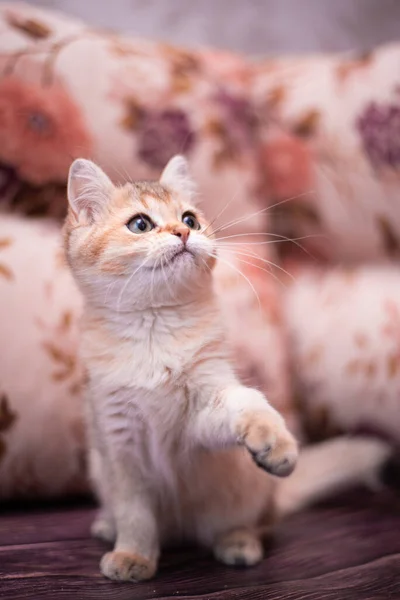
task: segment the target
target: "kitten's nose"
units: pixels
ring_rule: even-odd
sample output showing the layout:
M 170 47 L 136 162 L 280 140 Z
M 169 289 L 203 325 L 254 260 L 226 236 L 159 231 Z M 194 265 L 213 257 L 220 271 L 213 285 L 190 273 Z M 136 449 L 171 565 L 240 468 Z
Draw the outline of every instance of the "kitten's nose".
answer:
M 190 234 L 190 229 L 184 225 L 180 225 L 180 224 L 174 227 L 171 232 L 172 234 L 177 236 L 178 237 L 182 240 L 183 244 L 186 244 L 189 236 Z

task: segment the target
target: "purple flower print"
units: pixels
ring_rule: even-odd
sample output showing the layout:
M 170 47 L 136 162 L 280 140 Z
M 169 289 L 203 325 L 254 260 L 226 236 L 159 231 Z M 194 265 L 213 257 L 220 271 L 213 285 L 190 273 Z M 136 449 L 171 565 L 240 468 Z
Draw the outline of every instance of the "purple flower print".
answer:
M 257 119 L 253 108 L 249 101 L 243 98 L 229 94 L 225 91 L 221 91 L 216 98 L 217 103 L 221 106 L 223 121 L 225 124 L 231 141 L 238 149 L 243 148 L 252 148 L 256 140 L 257 132 Z
M 0 202 L 5 200 L 9 200 L 14 193 L 18 187 L 20 182 L 13 167 L 0 163 Z
M 356 126 L 361 136 L 365 152 L 368 156 L 370 161 L 375 167 L 388 166 L 394 168 L 400 168 L 400 105 L 396 104 L 380 105 L 375 102 L 371 102 L 356 122 Z
M 160 112 L 149 112 L 143 115 L 138 131 L 138 154 L 142 160 L 155 169 L 162 169 L 173 155 L 180 153 L 188 153 L 191 149 L 195 141 L 195 135 L 191 128 L 187 115 L 182 111 L 178 109 L 170 109 Z

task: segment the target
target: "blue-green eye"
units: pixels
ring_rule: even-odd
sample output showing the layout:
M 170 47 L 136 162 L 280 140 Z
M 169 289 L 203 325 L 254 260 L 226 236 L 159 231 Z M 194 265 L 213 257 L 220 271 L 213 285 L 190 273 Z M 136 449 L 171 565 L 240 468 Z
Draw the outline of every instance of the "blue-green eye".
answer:
M 135 234 L 139 234 L 146 233 L 154 229 L 155 225 L 148 216 L 142 214 L 138 214 L 133 217 L 127 224 L 128 229 Z
M 195 215 L 191 212 L 187 211 L 182 216 L 182 221 L 189 229 L 198 230 L 202 227 L 201 226 L 198 220 Z

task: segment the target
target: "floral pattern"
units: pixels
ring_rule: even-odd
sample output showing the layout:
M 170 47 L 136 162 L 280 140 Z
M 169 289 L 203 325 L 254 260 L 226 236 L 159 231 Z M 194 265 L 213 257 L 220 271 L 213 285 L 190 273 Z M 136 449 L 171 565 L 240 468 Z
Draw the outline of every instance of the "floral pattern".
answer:
M 227 238 L 216 279 L 237 367 L 243 380 L 261 388 L 284 414 L 296 432 L 298 410 L 307 434 L 314 440 L 343 431 L 374 429 L 392 438 L 399 439 L 398 403 L 400 379 L 398 314 L 400 293 L 396 269 L 353 266 L 385 260 L 394 261 L 400 257 L 399 99 L 400 79 L 393 65 L 400 62 L 400 45 L 387 45 L 358 57 L 325 56 L 251 61 L 230 53 L 207 50 L 192 51 L 165 44 L 137 40 L 89 29 L 86 25 L 28 5 L 1 5 L 0 24 L 6 33 L 0 40 L 0 288 L 3 316 L 0 320 L 0 338 L 14 340 L 0 361 L 0 493 L 4 498 L 19 495 L 52 495 L 85 489 L 85 445 L 82 416 L 84 374 L 77 355 L 78 323 L 81 301 L 68 272 L 60 260 L 60 224 L 66 209 L 65 190 L 68 167 L 76 156 L 89 156 L 103 166 L 116 181 L 157 176 L 172 154 L 183 152 L 188 156 L 205 212 Z M 326 265 L 309 273 L 308 257 Z M 231 241 L 249 244 L 235 254 Z M 25 364 L 23 385 L 16 365 Z
M 61 241 L 60 228 L 47 219 L 26 220 L 16 215 L 0 215 L 0 288 L 2 315 L 0 319 L 0 338 L 9 342 L 0 362 L 0 500 L 15 496 L 54 496 L 69 492 L 74 493 L 88 489 L 85 480 L 85 442 L 82 424 L 84 371 L 78 357 L 78 319 L 81 312 L 81 300 L 65 263 L 60 263 Z
M 15 168 L 9 166 L 5 164 L 0 164 L 0 202 L 2 202 L 7 198 L 12 195 L 13 191 L 18 187 L 19 182 L 16 173 Z
M 179 153 L 189 154 L 190 150 L 195 142 L 195 135 L 191 128 L 187 115 L 183 111 L 176 109 L 170 109 L 165 111 L 150 113 L 144 113 L 137 126 L 139 138 L 138 145 L 138 157 L 154 169 L 162 170 L 172 156 Z
M 296 281 L 290 288 L 286 297 L 285 315 L 292 349 L 292 365 L 298 405 L 308 435 L 314 440 L 344 432 L 374 432 L 398 444 L 400 440 L 400 276 L 397 266 L 366 266 L 351 270 L 341 268 L 318 270 L 305 268 L 297 270 Z M 312 319 L 304 318 L 312 314 Z
M 0 160 L 14 168 L 20 178 L 36 185 L 40 185 L 46 182 L 65 182 L 71 160 L 79 155 L 88 155 L 90 151 L 90 140 L 81 116 L 75 104 L 61 84 L 55 84 L 49 88 L 27 82 L 13 76 L 7 76 L 0 80 Z
M 0 398 L 0 463 L 6 452 L 7 446 L 6 442 L 1 435 L 10 430 L 14 424 L 16 419 L 16 414 L 12 410 L 9 404 L 7 396 L 3 394 Z
M 95 32 L 57 16 L 25 5 L 11 9 L 0 8 L 0 17 L 15 43 L 0 53 L 0 154 L 3 213 L 12 210 L 26 216 L 47 216 L 59 222 L 53 231 L 49 222 L 0 214 L 0 229 L 9 228 L 15 241 L 0 260 L 14 278 L 0 277 L 3 313 L 8 319 L 0 319 L 0 328 L 12 327 L 13 348 L 0 363 L 0 382 L 19 416 L 18 426 L 12 429 L 0 470 L 2 496 L 34 494 L 51 495 L 77 489 L 85 473 L 82 399 L 84 376 L 76 350 L 78 339 L 77 322 L 80 298 L 66 270 L 55 266 L 56 246 L 60 241 L 58 226 L 65 212 L 65 188 L 67 169 L 75 155 L 89 156 L 100 163 L 116 180 L 157 176 L 173 154 L 183 152 L 188 156 L 202 199 L 202 209 L 231 235 L 262 234 L 268 217 L 256 217 L 260 207 L 260 173 L 257 159 L 259 130 L 257 112 L 248 95 L 249 70 L 242 58 L 220 53 L 188 51 L 157 43 L 136 42 L 103 32 Z M 218 278 L 234 356 L 243 378 L 263 389 L 294 425 L 285 361 L 285 349 L 279 321 L 280 301 L 273 298 L 279 292 L 272 282 L 264 281 L 252 271 L 243 277 L 234 269 L 246 267 L 233 253 L 220 268 Z M 21 351 L 32 358 L 26 360 L 26 388 L 20 389 L 18 376 L 8 365 L 21 363 Z M 267 302 L 261 311 L 254 311 L 253 288 Z M 258 253 L 266 259 L 270 256 L 269 246 L 261 245 Z M 28 306 L 15 300 L 22 296 L 31 298 Z M 235 323 L 246 324 L 246 338 Z M 96 65 L 87 63 L 86 54 L 93 57 Z M 46 446 L 38 432 L 47 432 Z M 24 268 L 29 271 L 29 277 L 23 277 Z M 57 472 L 56 480 L 48 474 Z
M 253 100 L 263 111 L 261 138 L 263 151 L 262 160 L 273 202 L 284 201 L 279 211 L 275 211 L 272 226 L 276 233 L 290 237 L 303 237 L 302 245 L 316 257 L 328 263 L 364 262 L 399 255 L 394 250 L 400 235 L 397 207 L 400 196 L 399 164 L 400 136 L 399 72 L 392 67 L 400 58 L 399 44 L 388 44 L 361 56 L 347 57 L 326 56 L 262 61 L 255 65 L 252 93 Z M 288 246 L 283 244 L 278 247 L 282 257 L 286 256 Z M 299 252 L 299 260 L 305 256 Z
M 398 104 L 384 105 L 380 105 L 375 102 L 371 102 L 357 120 L 357 128 L 361 136 L 365 152 L 369 158 L 374 167 L 387 166 L 394 168 L 400 168 L 400 99 Z
M 9 266 L 4 262 L 0 261 L 0 277 L 7 280 L 11 281 L 15 278 L 13 272 Z M 8 248 L 12 243 L 12 239 L 9 237 L 0 238 L 0 254 L 2 250 L 3 250 Z M 1 258 L 1 253 L 0 256 Z
M 301 195 L 312 187 L 312 169 L 311 164 L 310 151 L 306 144 L 300 139 L 291 135 L 281 132 L 270 137 L 267 143 L 264 144 L 262 150 L 262 161 L 265 166 L 267 181 L 267 185 L 275 201 L 286 200 L 293 197 L 293 202 L 291 201 L 290 208 L 295 204 L 302 204 L 297 202 L 295 197 Z

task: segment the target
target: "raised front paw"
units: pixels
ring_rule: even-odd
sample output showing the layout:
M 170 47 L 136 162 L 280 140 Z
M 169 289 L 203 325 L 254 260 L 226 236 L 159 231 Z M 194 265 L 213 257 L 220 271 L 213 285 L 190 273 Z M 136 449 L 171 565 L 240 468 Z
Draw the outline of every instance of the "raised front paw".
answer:
M 282 417 L 275 410 L 268 406 L 265 410 L 260 410 L 245 412 L 241 414 L 238 424 L 239 436 L 239 442 L 244 444 L 247 449 L 251 454 L 256 464 L 271 474 L 276 476 L 283 477 L 290 475 L 295 467 L 298 456 L 298 448 L 297 443 L 292 435 L 287 428 Z
M 105 554 L 102 558 L 100 564 L 101 573 L 107 578 L 118 581 L 128 581 L 135 582 L 152 578 L 156 571 L 156 564 L 136 553 L 124 551 L 114 551 Z

